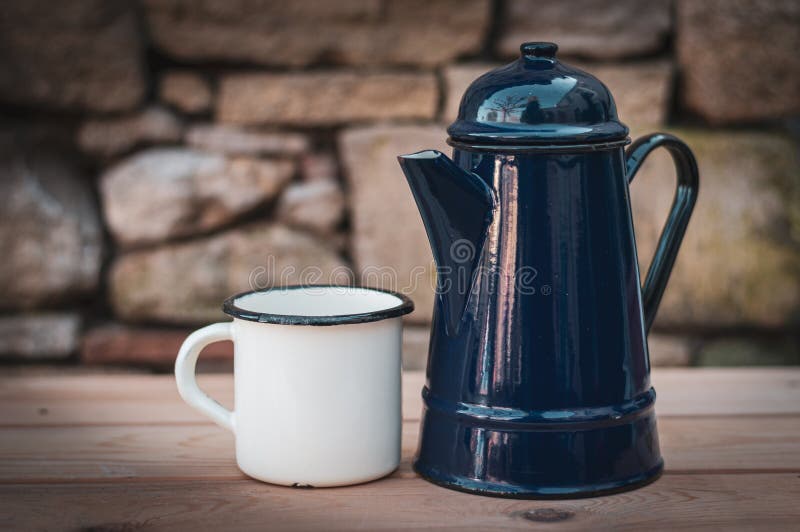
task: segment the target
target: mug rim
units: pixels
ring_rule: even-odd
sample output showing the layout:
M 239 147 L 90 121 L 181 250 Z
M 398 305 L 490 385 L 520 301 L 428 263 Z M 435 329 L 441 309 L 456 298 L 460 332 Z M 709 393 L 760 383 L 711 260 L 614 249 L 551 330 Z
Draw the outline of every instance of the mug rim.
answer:
M 223 302 L 222 309 L 224 313 L 234 318 L 253 322 L 286 325 L 330 326 L 335 325 L 373 322 L 401 316 L 414 311 L 414 302 L 405 295 L 390 290 L 368 287 L 329 284 L 315 285 L 296 284 L 241 292 L 229 297 Z M 348 288 L 382 293 L 393 296 L 400 300 L 399 304 L 391 307 L 360 313 L 309 316 L 305 315 L 277 314 L 265 312 L 260 312 L 244 309 L 234 304 L 237 299 L 254 294 L 272 292 L 314 288 Z

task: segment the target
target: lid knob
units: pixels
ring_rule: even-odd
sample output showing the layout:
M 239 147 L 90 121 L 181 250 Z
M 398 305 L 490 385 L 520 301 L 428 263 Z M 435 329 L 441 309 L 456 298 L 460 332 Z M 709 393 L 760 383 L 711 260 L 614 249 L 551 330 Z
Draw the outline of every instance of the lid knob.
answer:
M 523 56 L 529 59 L 534 59 L 541 58 L 553 60 L 554 58 L 558 47 L 555 43 L 547 42 L 527 42 L 520 45 L 520 50 Z

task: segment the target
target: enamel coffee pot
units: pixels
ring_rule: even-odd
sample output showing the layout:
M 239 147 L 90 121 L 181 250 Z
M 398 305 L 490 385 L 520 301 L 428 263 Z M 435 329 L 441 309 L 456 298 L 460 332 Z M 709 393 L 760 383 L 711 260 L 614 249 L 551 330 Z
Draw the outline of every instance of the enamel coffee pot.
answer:
M 447 129 L 454 159 L 434 150 L 399 157 L 422 217 L 437 265 L 438 283 L 428 364 L 420 442 L 413 466 L 424 478 L 446 487 L 489 495 L 530 498 L 584 496 L 635 488 L 655 479 L 664 468 L 658 444 L 646 335 L 653 321 L 697 197 L 698 175 L 695 159 L 686 144 L 667 134 L 651 134 L 628 147 L 628 128 L 619 121 L 612 95 L 597 78 L 557 61 L 555 43 L 525 43 L 518 60 L 479 77 L 462 98 L 458 119 Z M 677 169 L 677 193 L 642 289 L 640 282 L 628 187 L 646 156 L 659 146 L 668 149 Z

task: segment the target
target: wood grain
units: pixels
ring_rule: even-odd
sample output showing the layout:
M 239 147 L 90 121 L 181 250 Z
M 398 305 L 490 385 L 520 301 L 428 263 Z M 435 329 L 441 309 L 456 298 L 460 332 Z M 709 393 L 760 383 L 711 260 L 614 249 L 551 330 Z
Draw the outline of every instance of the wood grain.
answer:
M 209 421 L 184 404 L 178 396 L 173 377 L 169 375 L 150 376 L 140 375 L 92 375 L 87 376 L 0 378 L 0 425 L 113 424 L 185 424 L 204 423 Z M 684 415 L 800 414 L 800 368 L 740 368 L 710 369 L 656 368 L 653 379 L 658 394 L 657 409 L 659 417 Z M 410 420 L 418 419 L 421 408 L 420 391 L 424 382 L 423 372 L 405 372 L 403 387 L 403 418 Z M 198 380 L 205 391 L 228 407 L 232 404 L 233 384 L 232 375 L 201 375 Z
M 423 528 L 453 530 L 555 529 L 562 530 L 652 530 L 701 529 L 797 530 L 800 480 L 796 474 L 708 475 L 664 476 L 655 483 L 635 491 L 605 497 L 564 501 L 528 501 L 481 497 L 443 489 L 415 478 L 391 478 L 378 482 L 344 488 L 299 490 L 244 480 L 135 483 L 0 485 L 0 528 L 11 530 L 308 530 L 390 530 Z
M 420 391 L 424 378 L 419 371 L 404 374 L 403 462 L 390 477 L 365 485 L 333 489 L 295 490 L 248 480 L 235 466 L 232 435 L 194 412 L 179 399 L 171 376 L 112 375 L 0 378 L 0 530 L 142 530 L 161 529 L 223 530 L 393 529 L 428 528 L 460 530 L 513 529 L 735 529 L 798 529 L 800 512 L 800 369 L 659 369 L 654 372 L 661 443 L 667 466 L 664 477 L 641 490 L 607 497 L 566 501 L 522 501 L 481 497 L 441 489 L 419 479 L 409 466 L 419 431 Z M 229 406 L 233 395 L 231 375 L 201 375 L 201 387 Z
M 215 425 L 171 426 L 135 426 L 43 427 L 6 428 L 0 431 L 0 483 L 104 479 L 212 479 L 230 479 L 243 478 L 235 464 L 233 435 Z M 768 417 L 747 416 L 736 417 L 666 418 L 658 421 L 663 453 L 670 474 L 694 474 L 698 472 L 800 472 L 800 417 L 775 419 Z M 403 462 L 397 474 L 411 474 L 410 460 L 417 446 L 419 427 L 418 421 L 405 421 L 403 428 Z

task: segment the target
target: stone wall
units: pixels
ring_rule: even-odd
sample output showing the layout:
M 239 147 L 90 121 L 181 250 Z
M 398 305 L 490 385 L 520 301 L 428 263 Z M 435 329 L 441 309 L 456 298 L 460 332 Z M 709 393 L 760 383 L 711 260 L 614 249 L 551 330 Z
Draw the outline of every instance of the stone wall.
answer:
M 199 0 L 75 0 L 68 2 L 5 2 L 0 10 L 0 189 L 4 204 L 0 214 L 0 358 L 5 361 L 64 361 L 63 365 L 110 364 L 167 368 L 188 328 L 222 319 L 219 302 L 233 292 L 277 282 L 297 282 L 308 273 L 408 290 L 418 308 L 408 319 L 406 365 L 423 366 L 435 275 L 423 227 L 394 156 L 425 148 L 446 149 L 444 128 L 456 115 L 460 96 L 476 75 L 514 58 L 523 40 L 557 41 L 560 56 L 594 73 L 609 85 L 633 137 L 656 130 L 674 131 L 695 150 L 702 174 L 700 199 L 650 340 L 654 364 L 799 363 L 798 326 L 800 319 L 800 174 L 796 135 L 800 105 L 800 4 L 794 0 L 502 0 L 297 0 L 290 2 Z M 647 267 L 673 194 L 672 168 L 665 154 L 653 155 L 632 187 L 636 232 L 643 269 Z M 228 361 L 230 348 L 221 344 L 207 352 L 206 360 Z M 387 267 L 400 274 L 386 281 Z

